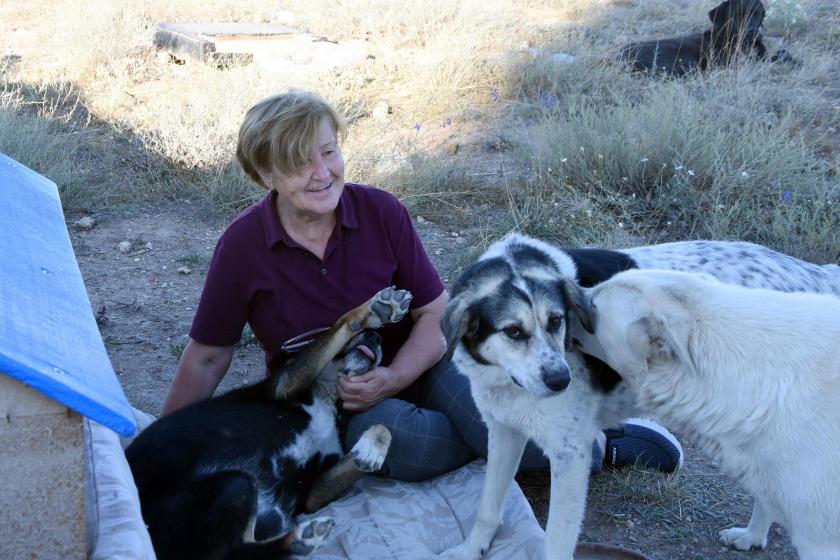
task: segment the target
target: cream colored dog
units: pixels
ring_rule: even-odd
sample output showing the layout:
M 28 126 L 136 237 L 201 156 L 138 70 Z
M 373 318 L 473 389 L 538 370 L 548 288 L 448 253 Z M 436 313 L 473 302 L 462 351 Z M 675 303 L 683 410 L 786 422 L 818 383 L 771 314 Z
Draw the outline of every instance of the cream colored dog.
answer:
M 756 499 L 748 527 L 724 529 L 720 534 L 722 543 L 741 550 L 766 546 L 768 529 L 775 520 L 786 527 L 802 560 L 840 560 L 840 298 L 827 295 L 787 293 L 722 284 L 708 276 L 661 270 L 633 270 L 621 273 L 589 290 L 578 290 L 575 301 L 581 324 L 591 333 L 573 332 L 585 352 L 603 359 L 637 390 L 641 409 L 660 418 L 666 424 L 696 442 Z

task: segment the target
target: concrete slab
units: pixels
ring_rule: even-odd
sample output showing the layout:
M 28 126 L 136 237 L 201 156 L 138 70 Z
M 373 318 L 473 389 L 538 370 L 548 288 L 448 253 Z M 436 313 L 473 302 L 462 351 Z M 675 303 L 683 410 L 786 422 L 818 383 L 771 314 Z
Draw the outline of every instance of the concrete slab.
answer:
M 224 66 L 256 63 L 267 66 L 273 66 L 290 64 L 326 67 L 343 66 L 360 62 L 368 57 L 367 49 L 357 43 L 339 44 L 298 29 L 278 24 L 220 23 L 159 23 L 154 34 L 154 44 L 180 58 L 188 58 L 210 64 Z

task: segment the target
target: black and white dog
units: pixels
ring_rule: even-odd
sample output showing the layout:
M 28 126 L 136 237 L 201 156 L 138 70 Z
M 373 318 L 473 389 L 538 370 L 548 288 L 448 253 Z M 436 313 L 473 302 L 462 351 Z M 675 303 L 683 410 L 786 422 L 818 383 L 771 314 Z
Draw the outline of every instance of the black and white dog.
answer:
M 334 524 L 330 518 L 319 517 L 295 527 L 296 514 L 315 511 L 341 494 L 364 473 L 381 468 L 392 438 L 386 427 L 377 424 L 366 431 L 348 455 L 342 458 L 337 426 L 337 377 L 362 374 L 381 360 L 380 338 L 376 332 L 366 330 L 401 320 L 408 310 L 412 295 L 405 291 L 386 288 L 357 308 L 344 315 L 329 330 L 261 382 L 182 408 L 150 424 L 125 451 L 139 494 L 142 512 L 159 559 L 278 559 L 293 554 L 307 554 L 324 542 Z
M 499 523 L 502 505 L 528 438 L 541 446 L 551 463 L 551 488 L 545 560 L 571 560 L 584 512 L 592 445 L 598 431 L 636 414 L 636 395 L 615 371 L 593 358 L 566 349 L 576 347 L 569 323 L 578 290 L 568 289 L 573 285 L 593 286 L 619 272 L 636 267 L 705 272 L 726 283 L 788 291 L 822 292 L 840 295 L 840 267 L 813 265 L 754 244 L 740 242 L 688 241 L 614 251 L 597 249 L 564 249 L 521 235 L 512 235 L 491 246 L 478 261 L 466 269 L 453 287 L 452 296 L 442 322 L 453 360 L 470 380 L 472 394 L 490 433 L 487 473 L 476 522 L 464 543 L 440 555 L 445 559 L 476 560 L 487 550 Z

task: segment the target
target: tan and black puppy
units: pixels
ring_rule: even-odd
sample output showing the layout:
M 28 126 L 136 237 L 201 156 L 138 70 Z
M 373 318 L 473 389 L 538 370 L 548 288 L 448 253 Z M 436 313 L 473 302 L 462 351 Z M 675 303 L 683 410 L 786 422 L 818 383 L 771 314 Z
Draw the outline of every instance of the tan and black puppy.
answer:
M 366 431 L 348 455 L 343 458 L 337 428 L 337 377 L 363 374 L 381 360 L 380 336 L 371 330 L 401 320 L 408 311 L 411 297 L 407 291 L 386 288 L 362 305 L 344 315 L 326 332 L 261 382 L 182 408 L 150 424 L 125 451 L 138 489 L 144 521 L 148 526 L 155 552 L 160 560 L 284 558 L 291 554 L 306 554 L 323 544 L 333 525 L 332 519 L 320 517 L 296 526 L 295 518 L 299 513 L 315 511 L 344 492 L 363 473 L 380 469 L 392 440 L 386 427 L 377 424 Z
M 766 13 L 761 0 L 726 0 L 707 13 L 713 27 L 701 33 L 671 38 L 633 43 L 622 47 L 618 59 L 630 65 L 633 70 L 660 73 L 680 77 L 693 70 L 704 70 L 714 65 L 727 65 L 740 54 L 751 54 L 761 59 L 765 58 L 766 50 L 759 31 Z M 777 53 L 770 58 L 789 60 L 789 55 Z

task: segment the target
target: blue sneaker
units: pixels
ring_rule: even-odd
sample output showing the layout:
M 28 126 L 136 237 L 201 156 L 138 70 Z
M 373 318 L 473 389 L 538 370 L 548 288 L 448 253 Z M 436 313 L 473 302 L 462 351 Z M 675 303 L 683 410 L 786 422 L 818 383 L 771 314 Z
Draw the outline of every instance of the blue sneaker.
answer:
M 619 428 L 603 430 L 607 438 L 604 464 L 609 467 L 620 468 L 629 465 L 637 465 L 657 469 L 666 473 L 672 473 L 683 466 L 684 456 L 682 447 L 675 436 L 658 423 L 648 419 L 633 418 L 625 420 Z

